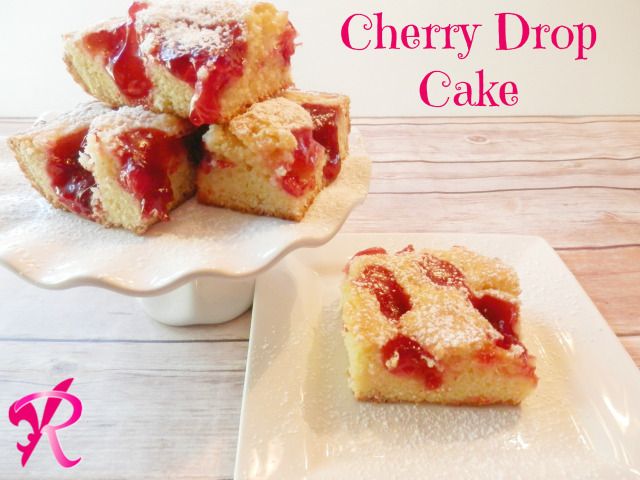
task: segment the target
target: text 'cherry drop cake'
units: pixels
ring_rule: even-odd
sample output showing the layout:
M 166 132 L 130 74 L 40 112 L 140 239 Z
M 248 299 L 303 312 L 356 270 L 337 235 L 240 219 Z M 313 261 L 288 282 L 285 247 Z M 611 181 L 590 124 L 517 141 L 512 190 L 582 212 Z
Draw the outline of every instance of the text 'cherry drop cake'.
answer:
M 254 105 L 245 113 L 232 119 L 228 125 L 212 125 L 203 138 L 205 153 L 197 175 L 198 200 L 202 203 L 256 214 L 273 216 L 297 221 L 301 220 L 319 192 L 335 177 L 327 178 L 326 168 L 329 161 L 329 150 L 315 139 L 313 116 L 299 104 L 283 97 L 278 97 Z M 337 150 L 335 164 L 338 171 L 340 167 L 340 152 Z
M 195 170 L 199 148 L 199 138 L 195 129 L 189 122 L 169 114 L 157 114 L 138 107 L 124 107 L 114 110 L 98 102 L 80 105 L 73 110 L 50 121 L 37 124 L 30 130 L 8 140 L 21 168 L 34 187 L 55 207 L 64 209 L 109 227 L 120 227 L 142 234 L 153 224 L 161 220 L 167 220 L 171 210 L 192 196 L 195 189 Z
M 295 49 L 296 31 L 289 21 L 288 14 L 267 3 L 243 3 L 226 0 L 150 1 L 133 2 L 127 18 L 117 18 L 80 32 L 65 36 L 65 61 L 75 80 L 97 99 L 112 106 L 141 105 L 158 112 L 172 113 L 199 125 L 226 122 L 253 103 L 276 95 L 291 84 L 290 65 Z
M 344 339 L 349 359 L 350 385 L 357 399 L 384 402 L 421 402 L 462 405 L 519 404 L 536 387 L 535 363 L 520 339 L 519 299 L 520 289 L 517 274 L 500 260 L 485 257 L 460 247 L 439 251 L 424 250 L 416 251 L 410 246 L 404 250 L 391 255 L 379 247 L 366 250 L 354 256 L 348 265 L 343 288 L 342 311 L 344 326 Z

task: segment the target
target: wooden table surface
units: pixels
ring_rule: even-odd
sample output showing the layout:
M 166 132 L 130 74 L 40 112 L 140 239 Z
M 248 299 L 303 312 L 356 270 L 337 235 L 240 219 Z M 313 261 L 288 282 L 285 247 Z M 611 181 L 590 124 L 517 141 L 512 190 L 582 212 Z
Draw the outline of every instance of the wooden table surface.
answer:
M 251 314 L 219 327 L 168 328 L 146 318 L 136 300 L 89 287 L 56 293 L 36 288 L 0 269 L 0 477 L 5 478 L 60 478 L 113 479 L 124 478 L 227 479 L 232 478 Z M 640 365 L 640 179 L 640 117 L 592 118 L 534 118 L 508 119 L 358 119 L 354 123 L 362 133 L 374 163 L 370 196 L 350 217 L 343 232 L 475 232 L 543 235 L 556 249 L 584 287 L 638 365 Z M 15 441 L 23 441 L 28 428 L 11 426 L 5 416 L 10 404 L 23 395 L 48 388 L 68 377 L 77 378 L 71 391 L 81 397 L 85 408 L 81 422 L 60 435 L 66 454 L 84 456 L 78 466 L 66 472 L 56 465 L 45 441 L 37 447 L 26 469 L 21 469 Z M 14 132 L 29 124 L 27 119 L 0 119 L 0 136 Z

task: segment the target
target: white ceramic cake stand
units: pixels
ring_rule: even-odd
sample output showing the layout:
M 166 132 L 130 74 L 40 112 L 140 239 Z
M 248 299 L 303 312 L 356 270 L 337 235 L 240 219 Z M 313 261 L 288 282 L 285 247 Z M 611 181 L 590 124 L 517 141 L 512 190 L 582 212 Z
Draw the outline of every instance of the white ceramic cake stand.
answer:
M 303 221 L 298 223 L 244 214 L 200 205 L 192 200 L 173 212 L 171 222 L 154 226 L 143 238 L 118 229 L 109 230 L 71 214 L 53 208 L 30 187 L 7 148 L 4 139 L 0 139 L 0 263 L 34 284 L 49 289 L 64 289 L 81 286 L 103 287 L 126 295 L 139 297 L 146 312 L 153 318 L 165 324 L 184 325 L 221 323 L 233 319 L 251 306 L 256 276 L 295 248 L 321 246 L 336 234 L 354 207 L 363 201 L 369 189 L 370 164 L 357 131 L 351 134 L 351 155 L 344 163 L 342 173 L 334 183 L 319 194 Z

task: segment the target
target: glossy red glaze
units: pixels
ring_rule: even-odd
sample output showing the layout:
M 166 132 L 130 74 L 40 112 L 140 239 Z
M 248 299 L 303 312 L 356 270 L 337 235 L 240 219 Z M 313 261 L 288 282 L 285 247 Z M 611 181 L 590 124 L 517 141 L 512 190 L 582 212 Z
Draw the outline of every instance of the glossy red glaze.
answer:
M 287 172 L 280 180 L 283 189 L 289 194 L 295 197 L 300 197 L 316 186 L 315 173 L 317 158 L 322 153 L 322 148 L 313 138 L 312 129 L 299 129 L 292 131 L 297 140 L 297 147 L 294 153 L 294 161 L 289 167 Z
M 356 283 L 367 288 L 377 298 L 381 313 L 394 322 L 398 322 L 402 316 L 412 308 L 412 304 L 409 296 L 401 285 L 397 281 L 392 271 L 381 265 L 366 265 Z
M 152 87 L 151 81 L 147 75 L 144 63 L 140 55 L 139 40 L 135 27 L 135 16 L 137 12 L 147 7 L 146 3 L 136 2 L 129 9 L 129 20 L 112 30 L 104 30 L 88 34 L 84 39 L 85 48 L 93 55 L 101 55 L 108 70 L 121 92 L 129 99 L 133 101 L 141 101 L 148 97 Z
M 184 139 L 168 136 L 165 132 L 154 129 L 137 129 L 124 132 L 116 138 L 117 146 L 113 153 L 117 156 L 120 162 L 121 168 L 119 182 L 141 202 L 143 216 L 149 217 L 156 216 L 162 220 L 168 220 L 169 206 L 174 200 L 170 177 L 177 167 L 179 159 L 184 159 L 188 154 Z
M 231 23 L 230 30 L 233 38 L 228 49 L 221 55 L 216 52 L 199 49 L 186 53 L 177 51 L 167 44 L 161 44 L 156 50 L 151 52 L 173 75 L 191 85 L 195 90 L 190 119 L 196 126 L 217 123 L 220 119 L 220 102 L 223 92 L 233 81 L 242 76 L 247 49 L 247 43 L 242 39 L 243 29 L 239 23 Z M 147 8 L 147 4 L 136 1 L 129 10 L 129 21 L 111 30 L 104 30 L 87 35 L 84 40 L 86 48 L 94 55 L 101 55 L 104 59 L 107 68 L 121 92 L 132 101 L 144 101 L 149 95 L 153 86 L 147 74 L 144 62 L 138 45 L 146 32 L 137 32 L 135 26 L 135 15 L 141 10 Z M 198 79 L 198 70 L 202 67 L 206 68 L 206 74 Z M 212 30 L 218 25 L 211 25 Z
M 500 348 L 509 349 L 512 345 L 520 343 L 514 328 L 518 318 L 518 307 L 510 302 L 498 298 L 491 295 L 485 295 L 479 298 L 474 296 L 470 297 L 471 302 L 476 309 L 490 322 L 493 327 L 503 335 L 503 339 L 495 341 Z
M 91 217 L 93 212 L 91 203 L 92 195 L 91 189 L 96 183 L 92 173 L 83 168 L 79 162 L 79 156 L 86 138 L 88 130 L 84 129 L 75 133 L 58 139 L 47 151 L 47 158 L 46 171 L 51 181 L 51 185 L 62 204 L 72 211 L 85 217 Z
M 242 39 L 243 33 L 243 27 L 237 23 L 232 23 L 229 28 L 232 39 L 229 47 L 222 56 L 213 51 L 199 50 L 186 53 L 178 53 L 165 46 L 161 47 L 157 55 L 158 59 L 163 62 L 172 74 L 195 88 L 195 94 L 190 117 L 191 122 L 197 125 L 205 125 L 219 122 L 221 110 L 221 97 L 227 87 L 243 74 L 247 48 L 247 42 Z M 206 72 L 199 80 L 198 71 L 204 67 Z M 212 30 L 217 25 L 211 25 Z
M 389 341 L 382 347 L 381 352 L 382 361 L 385 366 L 391 373 L 396 375 L 415 378 L 421 380 L 427 388 L 432 390 L 440 387 L 443 382 L 443 375 L 437 367 L 433 355 L 429 352 L 416 341 L 404 335 L 400 334 Z
M 314 128 L 313 135 L 315 140 L 327 149 L 328 159 L 323 171 L 324 176 L 327 181 L 331 182 L 335 180 L 341 171 L 341 162 L 337 124 L 338 116 L 339 111 L 337 107 L 318 104 L 312 104 L 308 103 L 302 105 L 310 114 L 314 119 Z
M 166 45 L 161 47 L 158 52 L 152 52 L 175 76 L 195 88 L 195 94 L 190 119 L 194 125 L 206 125 L 221 122 L 221 98 L 225 91 L 232 83 L 243 75 L 248 46 L 244 38 L 244 30 L 242 24 L 234 22 L 229 24 L 231 37 L 230 46 L 222 53 L 199 49 L 186 53 L 178 52 Z M 286 64 L 290 65 L 290 59 L 295 51 L 294 41 L 297 33 L 290 23 L 281 38 L 278 47 L 278 51 Z M 207 72 L 199 80 L 198 72 L 203 66 Z M 207 27 L 213 29 L 219 25 L 212 25 Z

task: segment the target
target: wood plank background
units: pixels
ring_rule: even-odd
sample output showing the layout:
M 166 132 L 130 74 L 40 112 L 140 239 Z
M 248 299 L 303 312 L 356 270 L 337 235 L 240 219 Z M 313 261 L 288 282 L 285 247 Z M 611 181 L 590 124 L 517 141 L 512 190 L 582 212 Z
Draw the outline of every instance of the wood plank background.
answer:
M 357 119 L 353 124 L 361 131 L 374 163 L 371 193 L 365 203 L 355 211 L 343 229 L 347 232 L 456 232 L 539 234 L 551 243 L 577 277 L 638 365 L 640 361 L 640 188 L 640 117 L 539 118 L 416 119 L 412 118 Z M 36 288 L 0 269 L 0 410 L 6 412 L 12 401 L 34 390 L 51 387 L 52 379 L 77 378 L 73 389 L 88 406 L 82 421 L 93 428 L 79 426 L 62 441 L 70 456 L 82 451 L 83 461 L 69 473 L 57 468 L 46 446 L 38 446 L 27 469 L 20 468 L 15 443 L 21 433 L 0 416 L 0 478 L 33 478 L 116 479 L 121 478 L 228 479 L 232 478 L 250 319 L 249 313 L 224 326 L 177 329 L 161 326 L 146 318 L 136 300 L 88 287 L 56 293 Z M 0 136 L 25 128 L 32 119 L 0 119 Z M 91 405 L 104 405 L 104 411 L 91 411 Z

